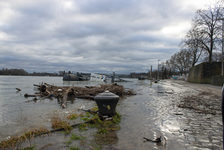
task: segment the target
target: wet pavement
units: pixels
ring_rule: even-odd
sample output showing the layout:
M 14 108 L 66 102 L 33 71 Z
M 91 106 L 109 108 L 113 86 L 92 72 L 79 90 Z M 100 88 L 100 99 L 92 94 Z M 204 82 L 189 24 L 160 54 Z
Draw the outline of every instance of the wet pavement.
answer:
M 80 149 L 88 149 L 123 150 L 206 150 L 217 150 L 222 149 L 222 123 L 221 112 L 218 108 L 216 115 L 199 113 L 191 109 L 178 108 L 178 105 L 185 96 L 196 95 L 206 89 L 196 87 L 196 85 L 183 82 L 175 82 L 171 80 L 166 80 L 151 84 L 148 80 L 139 81 L 137 80 L 132 80 L 132 82 L 122 83 L 126 88 L 134 89 L 137 95 L 123 98 L 118 102 L 117 110 L 121 115 L 120 130 L 113 133 L 113 140 L 106 144 L 98 143 L 95 138 L 96 129 L 90 129 L 81 132 L 77 129 L 72 130 L 72 133 L 84 136 L 85 140 L 72 142 L 70 146 L 76 146 Z M 32 108 L 39 109 L 41 110 L 41 115 L 32 115 L 35 116 L 32 121 L 32 116 L 25 114 L 21 114 L 21 117 L 26 119 L 19 124 L 17 121 L 17 128 L 12 125 L 10 126 L 13 133 L 17 131 L 13 129 L 19 130 L 23 126 L 29 124 L 29 122 L 40 122 L 40 126 L 50 127 L 49 117 L 56 113 L 65 116 L 71 112 L 77 112 L 79 108 L 83 108 L 87 109 L 92 107 L 96 104 L 92 101 L 76 99 L 73 104 L 69 104 L 67 109 L 60 109 L 54 101 L 47 101 L 46 106 L 42 107 L 42 101 L 40 104 L 36 103 L 22 104 L 24 105 L 28 105 Z M 54 149 L 69 149 L 69 147 L 66 143 L 70 136 L 59 132 L 46 136 L 42 136 L 31 140 L 31 144 L 37 149 L 49 150 Z M 151 139 L 155 139 L 161 136 L 162 140 L 162 143 L 157 143 L 148 141 L 144 141 L 144 137 Z M 219 103 L 211 103 L 210 105 L 216 105 L 221 107 L 221 94 L 216 96 Z M 30 145 L 30 142 L 26 142 L 19 147 L 25 147 Z M 209 95 L 203 95 L 210 99 Z M 7 129 L 7 133 L 11 132 Z M 3 134 L 3 129 L 0 130 Z M 2 136 L 1 139 L 6 138 Z M 1 135 L 7 135 L 6 133 Z
M 186 149 L 192 150 L 207 149 L 216 150 L 222 148 L 222 132 L 221 111 L 215 115 L 198 113 L 193 110 L 180 108 L 177 106 L 181 99 L 185 96 L 196 94 L 202 91 L 204 89 L 196 89 L 186 85 L 185 84 L 172 82 L 172 80 L 165 81 L 162 81 L 158 84 L 154 84 L 150 87 L 150 83 L 147 81 L 142 81 L 141 85 L 135 90 L 139 93 L 135 96 L 127 98 L 120 108 L 124 120 L 121 123 L 122 129 L 118 133 L 119 140 L 117 148 L 124 149 L 150 149 L 173 150 L 179 150 Z M 150 142 L 143 142 L 143 136 L 152 139 L 160 136 L 164 137 L 161 145 Z M 221 96 L 216 96 L 220 98 L 220 103 L 216 104 L 221 106 Z

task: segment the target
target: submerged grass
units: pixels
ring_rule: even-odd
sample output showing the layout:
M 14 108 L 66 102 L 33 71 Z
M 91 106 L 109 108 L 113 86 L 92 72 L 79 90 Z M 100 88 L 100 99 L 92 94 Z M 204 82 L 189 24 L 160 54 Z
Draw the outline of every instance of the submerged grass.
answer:
M 77 147 L 70 147 L 70 150 L 79 150 L 79 148 Z
M 70 147 L 68 146 L 72 144 L 72 140 L 69 140 L 65 142 L 66 146 L 68 147 Z
M 114 133 L 114 131 L 116 131 L 120 129 L 119 123 L 120 123 L 121 118 L 120 114 L 116 113 L 111 119 L 107 120 L 105 120 L 99 117 L 97 113 L 93 113 L 86 112 L 86 113 L 81 115 L 75 114 L 70 114 L 67 118 L 67 119 L 72 120 L 79 118 L 77 117 L 81 117 L 80 119 L 84 121 L 84 123 L 80 124 L 78 127 L 79 130 L 82 131 L 88 130 L 89 126 L 91 128 L 97 128 L 98 130 L 96 134 L 95 133 L 95 138 L 98 143 L 112 143 L 117 140 L 117 138 Z M 38 129 L 33 129 L 26 132 L 20 136 L 14 136 L 6 140 L 0 142 L 0 149 L 10 149 L 8 148 L 14 149 L 19 144 L 26 141 L 28 139 L 30 143 L 30 140 L 35 137 L 44 134 L 52 132 L 44 128 L 40 128 Z M 63 120 L 57 116 L 55 116 L 51 118 L 51 125 L 53 129 L 64 129 L 66 133 L 71 133 L 69 132 L 73 129 L 69 122 Z M 66 142 L 68 146 L 72 143 L 73 140 L 81 140 L 85 139 L 85 137 L 72 134 L 69 141 Z M 95 107 L 91 109 L 93 112 L 97 112 L 99 108 Z M 80 149 L 77 147 L 70 147 L 70 149 Z M 35 148 L 33 147 L 29 147 L 28 146 L 27 150 L 29 150 L 28 148 L 31 150 Z
M 121 120 L 121 115 L 118 113 L 116 113 L 112 118 L 112 119 L 115 124 L 119 124 Z
M 97 112 L 98 111 L 98 107 L 96 107 L 98 106 L 94 107 L 91 109 L 90 110 L 94 112 Z
M 16 147 L 16 145 L 26 141 L 26 140 L 30 140 L 36 136 L 38 136 L 44 133 L 48 133 L 49 131 L 47 129 L 43 128 L 38 128 L 40 129 L 33 129 L 26 132 L 20 136 L 15 136 L 1 142 L 0 145 L 0 149 L 3 149 L 12 148 L 12 149 Z
M 83 136 L 79 136 L 73 133 L 72 132 L 72 136 L 71 134 L 70 140 L 65 142 L 68 147 L 71 143 L 72 145 L 72 141 L 83 140 L 86 138 Z
M 96 147 L 91 146 L 90 149 L 93 150 L 101 150 L 101 148 L 98 144 Z
M 105 128 L 101 128 L 97 130 L 99 131 L 96 133 L 100 134 L 104 134 L 108 133 L 108 130 Z
M 80 118 L 84 121 L 87 121 L 88 123 L 83 125 L 83 124 L 79 126 L 79 129 L 81 129 L 85 127 L 86 128 L 87 126 L 93 128 L 98 128 L 98 133 L 107 133 L 107 131 L 115 131 L 120 129 L 119 125 L 118 124 L 120 123 L 121 117 L 119 113 L 117 113 L 111 118 L 113 119 L 107 120 L 101 120 L 101 118 L 97 115 L 99 114 L 95 114 L 85 113 L 87 114 L 82 116 L 84 117 Z
M 118 140 L 118 136 L 117 138 L 116 132 L 112 131 L 110 132 L 104 133 L 102 134 L 96 133 L 94 137 L 96 144 L 102 145 L 115 144 Z
M 74 120 L 78 118 L 79 116 L 79 114 L 74 114 L 76 113 L 72 114 L 71 114 L 67 116 L 67 119 L 72 120 Z
M 94 121 L 95 125 L 98 129 L 98 130 L 94 137 L 96 143 L 101 145 L 106 144 L 113 144 L 117 142 L 118 140 L 118 139 L 115 132 L 116 131 L 120 129 L 120 126 L 118 125 L 120 122 L 121 118 L 120 114 L 116 113 L 112 118 L 111 120 L 100 120 L 99 115 L 93 117 L 95 118 Z
M 94 136 L 95 142 L 101 145 L 104 144 L 109 144 L 116 143 L 118 139 L 116 135 L 115 131 L 119 130 L 120 128 L 119 124 L 121 120 L 121 115 L 118 113 L 117 113 L 111 118 L 104 119 L 100 117 L 99 116 L 97 113 L 93 113 L 87 112 L 79 116 L 82 118 L 79 118 L 85 122 L 85 123 L 79 125 L 78 127 L 80 131 L 84 131 L 88 129 L 89 128 L 97 128 L 98 130 Z M 73 134 L 68 142 L 68 144 L 69 146 L 72 142 L 72 140 L 81 140 L 80 137 L 74 134 Z M 97 109 L 95 108 L 91 110 L 97 111 Z M 107 120 L 108 119 L 110 120 Z
M 82 140 L 86 138 L 82 136 L 79 136 L 73 133 L 70 138 L 72 140 Z
M 52 128 L 55 129 L 61 129 L 61 128 L 65 130 L 66 132 L 70 132 L 72 128 L 70 124 L 68 123 L 70 122 L 64 121 L 60 118 L 56 116 L 54 116 L 54 118 L 53 116 L 51 120 Z
M 32 147 L 27 147 L 19 150 L 35 150 L 35 146 L 30 146 Z
M 87 129 L 88 125 L 86 123 L 82 123 L 84 124 L 80 124 L 78 127 L 80 132 L 81 131 L 85 131 L 89 129 Z

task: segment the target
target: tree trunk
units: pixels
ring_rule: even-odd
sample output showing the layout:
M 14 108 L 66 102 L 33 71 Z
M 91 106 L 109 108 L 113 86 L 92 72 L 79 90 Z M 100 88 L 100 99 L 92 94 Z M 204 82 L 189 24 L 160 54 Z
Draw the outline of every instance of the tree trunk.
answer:
M 214 32 L 213 27 L 211 27 L 211 31 L 209 32 L 211 32 L 210 39 L 210 43 L 209 56 L 209 63 L 213 62 L 212 61 L 212 55 L 214 43 L 213 34 L 214 34 L 213 30 Z M 213 16 L 212 17 L 213 19 Z
M 212 54 L 213 53 L 209 52 L 209 63 L 213 62 L 212 61 Z

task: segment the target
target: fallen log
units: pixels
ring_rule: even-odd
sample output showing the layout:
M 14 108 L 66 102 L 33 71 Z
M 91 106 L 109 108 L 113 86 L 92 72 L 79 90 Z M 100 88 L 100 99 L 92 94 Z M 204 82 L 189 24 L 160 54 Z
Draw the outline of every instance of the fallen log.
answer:
M 35 135 L 35 137 L 44 135 L 56 132 L 62 131 L 66 130 L 63 128 L 59 128 L 57 129 L 53 129 L 39 134 Z M 89 120 L 88 122 L 80 123 L 74 124 L 70 126 L 73 128 L 74 128 L 82 124 L 89 123 Z
M 38 99 L 36 97 L 31 100 L 24 101 L 27 103 L 32 102 L 36 102 Z
M 37 95 L 27 94 L 28 93 L 24 94 L 25 99 L 26 98 L 31 97 L 37 97 Z
M 75 96 L 75 98 L 86 99 L 94 100 L 94 96 Z
M 146 141 L 157 143 L 161 143 L 162 139 L 161 136 L 153 140 L 145 137 L 142 138 Z
M 33 86 L 40 87 L 40 85 L 34 84 L 33 85 Z
M 18 92 L 22 90 L 20 88 L 16 88 L 16 89 Z
M 99 111 L 94 111 L 89 109 L 85 110 L 86 109 L 78 109 L 85 112 L 88 112 L 92 114 L 95 114 Z

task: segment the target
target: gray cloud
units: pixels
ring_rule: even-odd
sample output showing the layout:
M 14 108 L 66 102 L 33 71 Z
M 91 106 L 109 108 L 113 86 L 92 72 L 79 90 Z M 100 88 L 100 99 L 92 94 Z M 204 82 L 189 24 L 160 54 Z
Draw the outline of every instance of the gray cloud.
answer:
M 109 72 L 114 71 L 122 73 L 147 71 L 150 65 L 157 66 L 157 59 L 165 60 L 178 50 L 178 45 L 181 39 L 181 35 L 189 28 L 182 25 L 190 21 L 195 9 L 184 9 L 183 4 L 176 0 L 166 1 L 168 0 L 161 0 L 157 1 L 149 0 L 84 0 L 80 1 L 76 0 L 41 0 L 37 1 L 17 0 L 0 1 L 0 14 L 3 14 L 0 23 L 0 67 L 19 68 L 23 68 L 29 71 L 42 71 L 55 72 L 61 70 L 68 70 L 88 72 Z

